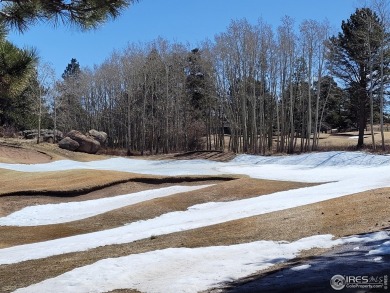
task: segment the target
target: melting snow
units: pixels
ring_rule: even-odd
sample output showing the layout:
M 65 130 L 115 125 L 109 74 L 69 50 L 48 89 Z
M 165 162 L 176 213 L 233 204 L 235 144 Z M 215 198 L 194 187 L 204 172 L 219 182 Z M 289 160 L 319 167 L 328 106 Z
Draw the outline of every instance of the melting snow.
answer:
M 380 239 L 390 239 L 389 235 L 385 232 L 378 232 L 362 236 L 348 237 L 332 240 L 332 235 L 318 235 L 305 238 L 290 243 L 286 242 L 263 241 L 227 246 L 219 246 L 199 248 L 172 248 L 115 258 L 104 259 L 90 265 L 78 268 L 51 279 L 46 280 L 31 286 L 14 291 L 20 293 L 34 292 L 49 293 L 54 291 L 68 293 L 105 292 L 121 288 L 130 288 L 149 293 L 170 292 L 198 292 L 254 273 L 271 265 L 291 259 L 297 256 L 300 251 L 316 247 L 327 248 L 337 245 L 352 242 L 367 242 Z M 299 270 L 308 269 L 311 265 L 302 265 L 292 269 Z
M 311 267 L 311 265 L 307 264 L 303 264 L 305 265 L 296 266 L 291 268 L 291 270 L 296 271 L 306 270 L 307 269 Z
M 0 264 L 8 264 L 70 252 L 82 251 L 100 246 L 118 243 L 125 243 L 144 238 L 211 225 L 242 218 L 295 207 L 377 188 L 390 186 L 390 157 L 354 152 L 327 152 L 288 156 L 275 156 L 267 157 L 240 155 L 230 162 L 223 163 L 200 160 L 184 161 L 152 161 L 117 158 L 92 162 L 59 161 L 46 164 L 27 165 L 15 164 L 0 164 L 0 168 L 29 172 L 36 172 L 77 169 L 113 170 L 145 174 L 166 175 L 198 175 L 243 174 L 256 178 L 309 182 L 328 182 L 321 185 L 276 193 L 258 197 L 230 202 L 210 203 L 193 206 L 186 211 L 168 213 L 153 219 L 131 223 L 123 227 L 92 233 L 48 241 L 0 249 Z M 239 278 L 278 262 L 295 257 L 301 250 L 313 247 L 327 247 L 344 243 L 358 243 L 383 239 L 389 240 L 374 250 L 369 251 L 369 255 L 379 255 L 390 254 L 390 238 L 387 232 L 380 232 L 334 240 L 331 235 L 321 235 L 305 238 L 291 243 L 285 242 L 261 241 L 237 245 L 189 249 L 185 248 L 172 248 L 100 261 L 85 267 L 79 268 L 16 292 L 52 292 L 56 290 L 62 292 L 99 292 L 122 288 L 132 288 L 149 292 L 175 292 L 191 292 L 204 290 L 225 281 Z M 32 215 L 31 211 L 24 211 L 24 215 L 14 224 Z M 50 215 L 45 223 L 54 223 L 55 219 Z M 47 207 L 40 207 L 40 213 L 46 213 Z
M 29 206 L 0 219 L 0 226 L 31 226 L 55 224 L 79 220 L 90 217 L 116 209 L 145 201 L 180 193 L 201 189 L 212 185 L 203 185 L 201 186 L 174 186 L 129 194 L 112 197 L 98 199 L 79 202 L 75 202 Z

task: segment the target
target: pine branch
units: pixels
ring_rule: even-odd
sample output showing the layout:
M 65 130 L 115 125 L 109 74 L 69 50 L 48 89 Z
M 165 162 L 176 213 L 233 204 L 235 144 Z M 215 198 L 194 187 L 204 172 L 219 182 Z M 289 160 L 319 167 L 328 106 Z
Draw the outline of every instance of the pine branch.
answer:
M 0 24 L 17 29 L 22 32 L 26 30 L 29 26 L 33 25 L 38 21 L 50 22 L 56 25 L 60 21 L 64 24 L 74 25 L 82 29 L 86 29 L 95 28 L 109 19 L 117 17 L 121 11 L 139 0 L 75 0 L 68 3 L 62 0 L 0 0 L 1 2 L 5 3 L 0 11 Z

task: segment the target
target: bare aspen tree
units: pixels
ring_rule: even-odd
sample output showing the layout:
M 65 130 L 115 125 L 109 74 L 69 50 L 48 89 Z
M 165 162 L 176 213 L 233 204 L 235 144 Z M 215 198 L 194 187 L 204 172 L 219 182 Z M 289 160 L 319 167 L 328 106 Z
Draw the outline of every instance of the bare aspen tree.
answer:
M 282 109 L 282 128 L 281 147 L 280 151 L 284 151 L 285 140 L 287 139 L 287 153 L 294 153 L 295 126 L 294 123 L 294 106 L 295 102 L 292 82 L 293 80 L 293 70 L 295 59 L 296 41 L 296 37 L 294 33 L 294 21 L 291 17 L 285 16 L 282 20 L 282 25 L 278 28 L 279 36 L 279 48 L 282 60 L 281 63 L 281 81 Z M 287 100 L 283 99 L 288 96 Z
M 286 32 L 281 25 L 278 29 L 278 52 L 279 78 L 279 101 L 277 101 L 277 111 L 278 115 L 277 120 L 278 135 L 277 140 L 277 152 L 285 152 L 286 134 L 287 130 L 286 119 L 287 115 L 286 106 L 287 104 L 285 99 L 286 95 L 288 70 L 288 54 L 286 51 Z
M 277 57 L 278 53 L 277 45 L 273 35 L 272 30 L 270 30 L 269 38 L 270 49 L 269 54 L 269 84 L 270 92 L 271 106 L 275 113 L 275 114 L 270 117 L 269 122 L 269 130 L 268 147 L 268 151 L 272 151 L 274 125 L 276 125 L 277 141 L 276 150 L 280 150 L 280 125 L 279 102 L 277 90 L 278 86 L 278 74 L 281 74 L 278 70 L 278 63 L 279 61 Z
M 48 63 L 44 63 L 38 65 L 36 69 L 37 73 L 38 86 L 36 94 L 37 98 L 37 103 L 38 127 L 37 144 L 39 144 L 41 139 L 41 131 L 42 113 L 43 103 L 54 96 L 54 87 L 56 82 L 54 69 Z
M 373 33 L 373 26 L 374 24 L 370 16 L 366 20 L 366 24 L 367 28 L 366 35 L 368 50 L 369 61 L 368 59 L 369 67 L 369 78 L 370 82 L 369 89 L 370 111 L 370 122 L 372 145 L 373 150 L 377 149 L 376 148 L 374 133 L 374 110 L 373 93 L 374 87 L 373 82 L 374 84 L 373 77 L 373 63 L 374 63 L 372 50 L 371 45 L 372 38 L 374 38 Z
M 305 20 L 300 27 L 301 35 L 303 39 L 303 45 L 306 50 L 306 56 L 305 56 L 308 74 L 308 99 L 307 108 L 308 112 L 307 129 L 308 150 L 313 150 L 317 147 L 319 134 L 321 126 L 319 123 L 319 107 L 320 103 L 321 81 L 324 72 L 325 56 L 326 50 L 325 43 L 329 36 L 329 26 L 326 21 L 322 23 L 312 20 Z M 313 108 L 312 94 L 313 88 L 313 82 L 315 79 L 317 86 L 315 103 Z M 311 138 L 311 133 L 313 133 L 312 145 L 310 146 Z M 314 120 L 312 116 L 313 111 L 314 113 Z M 312 127 L 313 120 L 314 122 L 314 127 Z
M 381 143 L 382 151 L 385 151 L 384 125 L 384 118 L 383 120 L 384 112 L 384 98 L 385 86 L 387 82 L 384 72 L 385 66 L 384 64 L 385 60 L 384 56 L 386 51 L 388 50 L 389 37 L 388 36 L 389 32 L 384 29 L 378 37 L 380 42 L 379 52 L 380 74 L 379 72 L 380 86 L 379 90 L 380 108 L 380 123 Z M 390 23 L 390 10 L 388 1 L 384 0 L 372 0 L 372 7 L 379 17 L 381 24 L 384 28 L 388 27 Z
M 123 70 L 122 75 L 124 79 L 124 83 L 125 99 L 122 104 L 126 111 L 125 115 L 127 139 L 126 137 L 127 153 L 131 154 L 138 144 L 136 132 L 137 124 L 140 116 L 139 113 L 138 102 L 140 98 L 140 90 L 143 78 L 141 72 L 142 67 L 143 69 L 144 55 L 143 49 L 135 45 L 131 45 L 126 48 L 123 54 Z
M 324 75 L 325 70 L 326 70 L 325 66 L 326 58 L 326 43 L 329 37 L 330 29 L 329 23 L 326 20 L 321 23 L 317 23 L 316 30 L 317 34 L 316 34 L 318 38 L 316 44 L 317 69 L 317 78 L 316 76 L 317 87 L 315 113 L 315 125 L 313 145 L 313 150 L 315 150 L 318 146 L 322 120 L 319 115 L 320 103 L 320 98 L 322 79 Z M 324 106 L 324 108 L 326 104 L 326 100 Z
M 307 120 L 306 141 L 306 145 L 305 149 L 308 150 L 311 148 L 312 119 L 312 71 L 315 45 L 316 31 L 315 22 L 310 20 L 305 20 L 300 27 L 300 31 L 303 39 L 303 43 L 304 51 L 307 52 L 305 57 L 307 65 L 307 79 L 308 85 L 307 89 L 308 89 L 307 93 L 308 97 L 307 106 Z

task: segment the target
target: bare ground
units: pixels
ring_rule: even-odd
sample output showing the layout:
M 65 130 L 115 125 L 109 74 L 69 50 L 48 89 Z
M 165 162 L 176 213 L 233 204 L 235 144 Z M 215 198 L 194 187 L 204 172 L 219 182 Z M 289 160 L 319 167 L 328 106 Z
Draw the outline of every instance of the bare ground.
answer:
M 40 163 L 45 163 L 49 162 L 53 159 L 50 155 L 31 149 L 23 149 L 19 146 L 15 145 L 0 145 L 0 162 L 7 163 L 15 163 L 30 164 L 39 162 Z

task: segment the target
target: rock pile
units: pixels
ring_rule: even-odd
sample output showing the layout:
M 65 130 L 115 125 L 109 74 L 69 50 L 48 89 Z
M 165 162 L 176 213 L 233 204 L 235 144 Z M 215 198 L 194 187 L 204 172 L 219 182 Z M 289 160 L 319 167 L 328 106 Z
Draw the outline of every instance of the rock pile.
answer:
M 41 141 L 46 142 L 53 143 L 54 141 L 58 141 L 62 139 L 64 134 L 60 131 L 56 130 L 56 131 L 48 129 L 41 129 Z M 38 130 L 36 129 L 33 129 L 29 130 L 25 130 L 20 132 L 19 135 L 24 138 L 27 139 L 37 139 L 38 135 Z
M 104 132 L 95 130 L 91 130 L 84 135 L 79 131 L 75 130 L 71 130 L 58 144 L 60 148 L 72 151 L 85 152 L 85 153 L 94 154 L 100 149 L 102 145 L 104 145 L 107 139 L 107 134 Z

